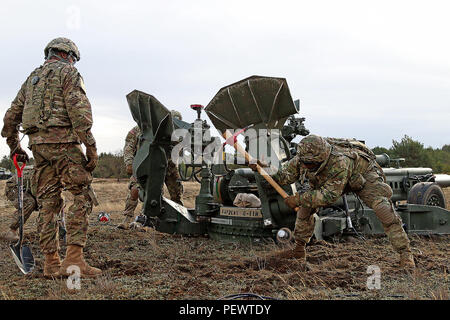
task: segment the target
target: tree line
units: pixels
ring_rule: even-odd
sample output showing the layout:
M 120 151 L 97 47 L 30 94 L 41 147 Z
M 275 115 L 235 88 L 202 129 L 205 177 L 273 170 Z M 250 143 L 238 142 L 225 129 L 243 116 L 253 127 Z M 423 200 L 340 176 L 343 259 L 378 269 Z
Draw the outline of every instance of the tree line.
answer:
M 423 143 L 417 141 L 406 135 L 399 141 L 393 140 L 393 144 L 389 149 L 382 147 L 376 147 L 372 149 L 375 154 L 387 153 L 391 159 L 405 158 L 405 161 L 400 163 L 402 167 L 427 167 L 432 168 L 434 173 L 445 173 L 450 174 L 450 144 L 447 144 L 440 148 L 424 147 Z
M 400 163 L 402 167 L 427 167 L 432 168 L 434 173 L 445 173 L 450 174 L 450 144 L 446 144 L 441 148 L 424 147 L 423 143 L 417 141 L 406 135 L 399 141 L 393 140 L 391 148 L 380 147 L 376 147 L 372 149 L 375 154 L 380 154 L 384 153 L 388 154 L 391 159 L 405 158 L 405 161 Z M 99 161 L 97 166 L 93 173 L 94 178 L 127 178 L 126 168 L 123 159 L 123 152 L 119 151 L 114 153 L 99 153 Z M 8 156 L 4 156 L 0 162 L 0 167 L 5 168 L 13 172 L 15 168 Z M 33 164 L 33 159 L 30 159 L 30 164 Z
M 99 153 L 99 159 L 98 164 L 96 168 L 93 173 L 93 177 L 98 178 L 128 178 L 126 171 L 126 167 L 124 163 L 122 150 L 114 153 Z M 14 173 L 15 169 L 13 162 L 8 156 L 4 156 L 0 161 L 0 167 L 8 170 Z M 31 157 L 27 165 L 33 165 L 35 160 Z

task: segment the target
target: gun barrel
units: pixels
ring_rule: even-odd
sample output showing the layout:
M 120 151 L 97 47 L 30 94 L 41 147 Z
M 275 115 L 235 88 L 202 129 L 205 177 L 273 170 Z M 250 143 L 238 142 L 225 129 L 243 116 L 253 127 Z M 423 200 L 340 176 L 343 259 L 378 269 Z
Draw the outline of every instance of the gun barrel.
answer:
M 390 157 L 385 153 L 384 153 L 380 155 L 376 155 L 376 161 L 381 167 L 385 167 L 389 166 L 390 162 Z
M 398 169 L 394 168 L 383 168 L 383 172 L 384 172 L 386 176 L 409 176 L 420 175 L 424 175 L 432 173 L 432 169 L 430 168 L 402 168 Z
M 450 187 L 450 175 L 444 174 L 436 174 L 435 177 L 435 182 L 442 188 Z

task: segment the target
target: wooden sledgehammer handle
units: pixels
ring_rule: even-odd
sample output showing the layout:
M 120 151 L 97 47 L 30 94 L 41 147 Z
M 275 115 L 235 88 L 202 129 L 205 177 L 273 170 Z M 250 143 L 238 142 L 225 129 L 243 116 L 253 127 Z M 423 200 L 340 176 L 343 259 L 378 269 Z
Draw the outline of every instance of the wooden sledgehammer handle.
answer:
M 289 196 L 281 187 L 277 182 L 275 182 L 271 176 L 256 162 L 256 166 L 258 173 L 266 179 L 269 183 L 283 198 L 284 199 L 288 197 Z M 231 133 L 227 130 L 224 131 L 223 137 L 228 141 L 232 139 L 234 139 L 233 144 L 234 148 L 240 153 L 244 156 L 247 162 L 250 163 L 254 161 L 252 156 L 246 152 Z

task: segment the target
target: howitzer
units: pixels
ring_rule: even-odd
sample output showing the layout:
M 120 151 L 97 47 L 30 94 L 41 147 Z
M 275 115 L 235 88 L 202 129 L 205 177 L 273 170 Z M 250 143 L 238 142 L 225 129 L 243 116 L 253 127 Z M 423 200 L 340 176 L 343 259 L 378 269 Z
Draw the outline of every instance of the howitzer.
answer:
M 294 116 L 300 111 L 300 103 L 292 99 L 286 80 L 282 78 L 253 76 L 220 89 L 207 106 L 194 105 L 193 109 L 197 112 L 197 118 L 192 124 L 172 118 L 169 111 L 155 98 L 145 93 L 134 91 L 127 96 L 131 111 L 142 132 L 141 144 L 133 163 L 133 170 L 140 186 L 140 197 L 144 204 L 144 213 L 159 231 L 191 235 L 208 235 L 212 238 L 229 241 L 240 240 L 260 241 L 264 239 L 285 239 L 292 235 L 296 217 L 295 211 L 284 204 L 283 197 L 308 190 L 308 183 L 297 183 L 280 187 L 282 192 L 277 191 L 258 173 L 252 172 L 244 158 L 236 164 L 237 154 L 228 154 L 218 139 L 211 136 L 207 122 L 201 119 L 203 109 L 215 128 L 223 135 L 228 130 L 234 133 L 234 137 L 244 136 L 245 150 L 252 158 L 267 161 L 276 169 L 284 162 L 292 158 L 296 151 L 293 141 L 297 136 L 310 134 L 304 125 L 304 118 Z M 450 176 L 434 176 L 429 168 L 384 168 L 387 181 L 394 191 L 393 200 L 408 232 L 415 233 L 450 233 L 450 227 L 448 221 L 450 212 L 445 209 L 445 200 L 439 184 L 443 186 L 450 181 Z M 316 217 L 315 237 L 320 238 L 351 233 L 375 234 L 384 232 L 372 209 L 366 207 L 354 194 L 348 194 L 345 201 L 341 199 L 332 205 L 320 209 Z M 191 173 L 202 185 L 195 201 L 195 208 L 186 208 L 162 197 L 162 188 L 168 156 L 184 155 L 180 171 L 184 172 L 183 179 L 189 179 Z M 261 200 L 261 206 L 256 208 L 236 207 L 233 203 L 238 194 L 254 194 Z M 171 140 L 184 140 L 184 147 L 179 149 L 168 141 L 174 130 L 185 128 L 185 133 Z M 379 155 L 376 160 L 384 167 L 390 166 L 391 161 L 387 155 Z M 242 128 L 252 128 L 246 131 Z

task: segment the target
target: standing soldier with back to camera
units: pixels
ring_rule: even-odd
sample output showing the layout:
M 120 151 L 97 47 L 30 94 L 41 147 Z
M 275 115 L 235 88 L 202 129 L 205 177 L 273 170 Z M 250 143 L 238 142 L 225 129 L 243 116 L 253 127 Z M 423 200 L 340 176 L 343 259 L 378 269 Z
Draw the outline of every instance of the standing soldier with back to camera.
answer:
M 16 153 L 18 161 L 24 162 L 28 160 L 27 154 L 20 146 L 18 130 L 20 124 L 29 138 L 29 147 L 32 151 L 35 161 L 33 178 L 39 210 L 40 247 L 45 256 L 44 267 L 44 276 L 51 277 L 60 275 L 67 276 L 67 267 L 72 266 L 80 267 L 80 277 L 94 277 L 101 274 L 101 270 L 88 265 L 83 258 L 83 248 L 87 241 L 88 217 L 92 210 L 93 200 L 91 187 L 92 177 L 91 173 L 97 165 L 98 159 L 95 140 L 91 132 L 92 122 L 91 106 L 87 96 L 82 77 L 74 66 L 75 62 L 80 60 L 79 50 L 73 42 L 66 38 L 55 38 L 44 48 L 45 60 L 44 64 L 34 70 L 26 80 L 5 115 L 2 136 L 7 138 L 7 143 L 11 151 L 11 157 Z M 67 249 L 65 258 L 61 263 L 58 251 L 59 249 L 57 216 L 63 205 L 61 194 L 63 188 L 72 193 L 74 200 L 65 215 L 67 233 L 66 238 Z M 86 157 L 83 153 L 80 143 L 86 146 Z
M 386 182 L 382 170 L 376 162 L 374 153 L 362 143 L 355 140 L 325 138 L 315 135 L 309 135 L 301 140 L 297 147 L 297 153 L 294 158 L 283 164 L 282 168 L 273 176 L 274 180 L 282 185 L 291 184 L 298 180 L 307 178 L 311 189 L 301 194 L 297 193 L 285 199 L 286 204 L 293 209 L 299 208 L 294 231 L 295 247 L 282 252 L 272 257 L 285 258 L 295 258 L 306 261 L 305 247 L 314 233 L 314 212 L 321 207 L 331 205 L 347 192 L 355 192 L 367 206 L 374 210 L 377 217 L 381 222 L 391 244 L 396 252 L 400 254 L 400 267 L 416 267 L 411 251 L 408 237 L 402 226 L 402 220 L 396 212 L 391 201 L 392 190 Z M 251 165 L 253 170 L 255 165 Z
M 124 155 L 124 160 L 126 167 L 127 174 L 130 175 L 130 181 L 128 187 L 129 191 L 127 197 L 125 205 L 125 209 L 123 212 L 124 218 L 123 222 L 118 225 L 118 229 L 129 229 L 130 224 L 134 219 L 134 213 L 139 201 L 138 197 L 139 193 L 138 184 L 136 178 L 133 174 L 133 170 L 132 166 L 133 160 L 139 147 L 139 140 L 141 133 L 139 126 L 134 126 L 128 133 L 125 140 Z M 168 159 L 168 165 L 165 178 L 165 183 L 169 192 L 170 196 L 173 201 L 183 205 L 181 198 L 183 193 L 183 188 L 177 168 L 174 162 L 170 159 Z M 171 110 L 172 117 L 182 120 L 181 114 L 175 110 Z

